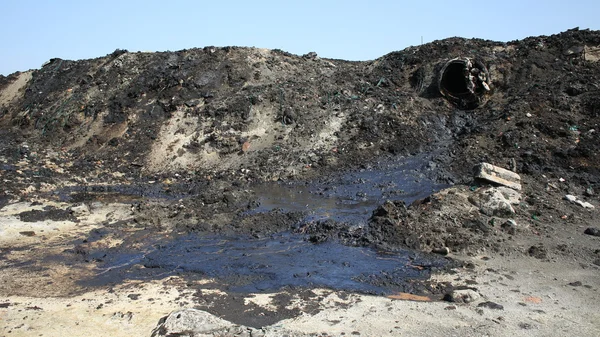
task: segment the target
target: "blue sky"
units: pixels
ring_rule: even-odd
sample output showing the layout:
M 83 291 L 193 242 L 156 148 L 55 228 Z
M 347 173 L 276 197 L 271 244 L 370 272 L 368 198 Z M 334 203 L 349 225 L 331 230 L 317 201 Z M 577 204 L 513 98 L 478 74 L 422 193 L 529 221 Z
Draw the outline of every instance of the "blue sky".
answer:
M 48 1 L 42 0 L 0 0 L 0 14 L 3 32 L 0 36 L 0 74 L 7 75 L 13 72 L 37 68 L 50 58 L 77 59 L 105 56 L 118 48 L 133 51 L 160 51 L 209 46 L 249 46 L 281 49 L 296 54 L 304 54 L 313 50 L 323 57 L 353 60 L 370 60 L 393 51 L 420 44 L 422 38 L 426 42 L 453 36 L 482 38 L 500 41 L 508 41 L 531 36 L 555 34 L 574 27 L 600 29 L 600 0 L 544 1 L 389 1 L 385 0 L 305 1 L 204 1 L 172 0 L 168 1 L 108 0 Z

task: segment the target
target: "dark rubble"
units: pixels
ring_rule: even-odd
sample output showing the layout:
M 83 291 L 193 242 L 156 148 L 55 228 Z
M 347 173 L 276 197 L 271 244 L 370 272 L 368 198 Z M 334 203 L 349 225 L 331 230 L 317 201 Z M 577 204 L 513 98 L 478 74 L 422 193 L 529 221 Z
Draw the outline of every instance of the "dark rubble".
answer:
M 299 56 L 276 50 L 236 47 L 209 47 L 171 52 L 144 53 L 119 50 L 100 58 L 76 61 L 52 59 L 39 69 L 0 78 L 0 91 L 9 92 L 24 74 L 32 77 L 12 96 L 4 95 L 0 115 L 0 174 L 5 181 L 3 194 L 18 197 L 33 193 L 79 202 L 99 199 L 132 202 L 137 224 L 188 231 L 269 233 L 297 228 L 297 215 L 248 216 L 245 212 L 259 205 L 251 186 L 268 181 L 334 184 L 341 171 L 368 170 L 381 163 L 418 155 L 428 156 L 419 170 L 428 173 L 426 178 L 439 184 L 477 187 L 470 169 L 483 161 L 518 172 L 525 182 L 523 206 L 516 210 L 516 217 L 530 220 L 553 214 L 538 230 L 551 233 L 566 213 L 576 223 L 590 222 L 591 215 L 577 213 L 576 205 L 555 205 L 565 194 L 584 195 L 587 201 L 598 202 L 593 190 L 600 190 L 598 149 L 600 112 L 600 63 L 598 59 L 600 32 L 575 29 L 558 34 L 503 43 L 476 39 L 451 38 L 393 52 L 373 61 L 353 62 L 320 58 L 313 54 Z M 351 244 L 374 245 L 390 249 L 404 247 L 428 250 L 442 245 L 458 250 L 489 248 L 506 250 L 508 235 L 487 215 L 444 215 L 442 197 L 434 196 L 408 206 L 382 203 L 384 211 L 373 208 L 372 227 L 352 233 Z M 352 224 L 343 222 L 317 228 L 326 238 L 345 238 Z M 460 187 L 457 194 L 469 193 L 468 188 Z

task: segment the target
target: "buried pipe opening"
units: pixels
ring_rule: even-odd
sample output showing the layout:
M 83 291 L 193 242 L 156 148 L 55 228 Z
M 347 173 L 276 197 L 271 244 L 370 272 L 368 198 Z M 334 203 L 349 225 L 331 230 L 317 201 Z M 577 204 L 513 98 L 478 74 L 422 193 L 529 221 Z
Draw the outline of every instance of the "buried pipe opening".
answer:
M 456 58 L 447 62 L 441 70 L 438 85 L 441 94 L 460 108 L 471 109 L 475 108 L 481 104 L 484 100 L 486 95 L 490 92 L 489 75 L 487 68 L 481 62 L 472 60 L 468 58 Z

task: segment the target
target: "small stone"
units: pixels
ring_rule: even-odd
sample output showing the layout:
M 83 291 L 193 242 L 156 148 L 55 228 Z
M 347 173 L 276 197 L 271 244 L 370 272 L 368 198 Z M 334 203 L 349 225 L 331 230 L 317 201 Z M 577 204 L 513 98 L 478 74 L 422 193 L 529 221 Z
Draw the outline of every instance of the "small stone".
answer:
M 584 234 L 600 237 L 600 228 L 590 227 L 591 228 L 587 228 L 584 232 Z
M 571 286 L 576 287 L 582 286 L 582 282 L 580 281 L 574 281 L 576 282 L 572 282 L 567 285 Z
M 175 311 L 160 320 L 158 326 L 153 330 L 152 337 L 167 336 L 190 336 L 212 334 L 220 330 L 230 328 L 234 326 L 232 323 L 219 318 L 204 311 L 195 309 L 185 309 L 183 310 Z
M 590 186 L 588 187 L 587 187 L 584 193 L 585 195 L 589 197 L 589 196 L 593 196 L 595 194 L 594 189 Z
M 504 197 L 510 204 L 516 205 L 520 204 L 520 203 L 522 199 L 522 195 L 518 192 L 513 189 L 506 187 L 502 186 L 497 188 L 497 189 Z
M 471 203 L 479 208 L 480 212 L 489 216 L 512 217 L 515 211 L 511 204 L 504 196 L 498 188 L 490 187 L 478 190 L 475 194 L 471 195 L 468 199 Z
M 528 250 L 528 254 L 531 256 L 539 259 L 543 259 L 547 258 L 547 251 L 545 247 L 541 244 L 535 246 L 531 246 Z
M 75 206 L 70 208 L 70 212 L 75 216 L 85 216 L 90 214 L 90 210 L 88 206 L 85 204 L 80 204 L 82 205 Z
M 140 296 L 140 294 L 129 294 L 127 297 L 132 300 L 138 300 Z
M 450 253 L 450 249 L 447 247 L 443 247 L 441 248 L 434 248 L 432 251 L 432 253 L 443 255 L 448 255 Z
M 455 290 L 449 293 L 444 296 L 443 300 L 450 302 L 459 303 L 469 303 L 479 300 L 480 296 L 477 292 L 471 289 L 464 289 L 460 290 Z
M 265 332 L 261 329 L 249 328 L 250 334 L 253 337 L 263 337 L 265 336 Z
M 501 305 L 490 301 L 486 301 L 486 302 L 481 303 L 477 306 L 480 307 L 485 307 L 491 309 L 498 310 L 502 310 L 505 308 Z
M 565 195 L 564 199 L 576 204 L 580 205 L 582 207 L 589 209 L 594 209 L 595 207 L 595 206 L 588 202 L 584 202 L 584 201 L 578 199 L 576 196 L 572 195 Z
M 515 235 L 516 233 L 516 229 L 517 225 L 515 221 L 510 219 L 509 219 L 501 225 L 501 229 L 505 232 L 511 235 Z

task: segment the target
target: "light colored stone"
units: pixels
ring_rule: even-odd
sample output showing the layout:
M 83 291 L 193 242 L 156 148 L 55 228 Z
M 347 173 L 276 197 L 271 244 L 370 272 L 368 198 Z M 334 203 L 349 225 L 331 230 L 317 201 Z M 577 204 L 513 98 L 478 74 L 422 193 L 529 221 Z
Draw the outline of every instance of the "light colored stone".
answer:
M 476 291 L 469 289 L 465 289 L 461 290 L 455 290 L 450 293 L 449 296 L 448 300 L 452 302 L 459 303 L 471 303 L 477 301 L 481 296 Z
M 595 207 L 595 206 L 588 202 L 583 201 L 578 199 L 576 196 L 572 195 L 566 195 L 565 198 L 567 200 L 582 207 L 589 209 L 594 209 Z
M 500 167 L 487 163 L 482 163 L 477 165 L 475 171 L 475 177 L 489 181 L 495 183 L 517 190 L 521 190 L 521 186 L 520 182 L 521 180 L 520 176 L 516 173 Z
M 596 62 L 600 61 L 600 47 L 597 47 L 585 46 L 584 51 L 584 60 L 592 62 Z
M 509 203 L 513 205 L 519 205 L 522 199 L 522 195 L 520 193 L 513 189 L 503 186 L 502 186 L 497 188 L 497 189 L 504 197 Z
M 85 204 L 80 204 L 82 205 L 75 206 L 70 208 L 70 211 L 76 216 L 86 216 L 90 214 L 90 207 Z
M 185 310 L 174 311 L 165 318 L 162 319 L 152 333 L 151 337 L 170 336 L 178 336 L 182 337 L 187 336 L 192 337 L 211 336 L 215 333 L 234 326 L 231 322 L 224 320 L 204 311 L 195 309 L 183 309 Z
M 491 188 L 482 188 L 469 197 L 469 201 L 474 205 L 478 207 L 481 213 L 491 216 L 508 217 L 512 216 L 515 212 L 511 204 L 504 196 L 498 188 L 489 187 Z

